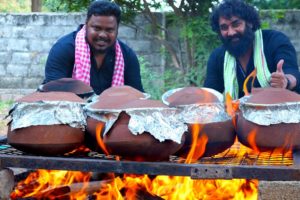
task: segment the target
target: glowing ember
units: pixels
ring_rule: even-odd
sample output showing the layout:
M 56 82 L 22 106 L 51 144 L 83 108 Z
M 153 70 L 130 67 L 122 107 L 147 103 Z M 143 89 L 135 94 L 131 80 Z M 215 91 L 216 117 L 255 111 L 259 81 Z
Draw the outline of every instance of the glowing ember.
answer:
M 70 194 L 70 199 L 80 199 L 81 197 L 86 195 L 81 192 L 81 190 L 84 190 L 87 186 L 91 173 L 76 172 L 68 171 L 46 170 L 38 170 L 35 172 L 30 173 L 26 180 L 19 182 L 15 188 L 11 195 L 11 199 L 15 199 L 27 197 L 33 197 L 39 199 L 45 198 L 46 197 L 50 199 L 53 197 L 58 196 L 62 193 L 67 193 L 71 191 L 65 192 L 66 187 L 62 187 L 62 190 L 52 190 L 59 187 L 71 185 L 73 183 L 84 183 L 80 189 L 74 194 Z

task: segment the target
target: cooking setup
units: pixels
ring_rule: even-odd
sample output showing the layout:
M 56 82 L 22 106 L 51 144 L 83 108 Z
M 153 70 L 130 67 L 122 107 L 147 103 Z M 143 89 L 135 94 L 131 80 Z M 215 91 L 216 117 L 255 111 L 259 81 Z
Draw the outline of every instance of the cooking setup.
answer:
M 106 90 L 98 96 L 93 94 L 92 89 L 79 81 L 65 78 L 42 85 L 38 91 L 18 99 L 10 110 L 7 137 L 0 140 L 0 169 L 13 168 L 38 169 L 27 176 L 31 178 L 29 182 L 23 180 L 15 184 L 10 199 L 41 199 L 51 197 L 57 199 L 105 199 L 121 199 L 179 199 L 175 194 L 180 189 L 174 186 L 170 194 L 155 192 L 152 185 L 162 177 L 181 184 L 180 188 L 186 193 L 188 189 L 183 187 L 188 180 L 198 195 L 209 188 L 198 181 L 217 181 L 235 181 L 241 179 L 238 191 L 242 193 L 244 199 L 257 198 L 257 189 L 258 181 L 300 181 L 300 95 L 284 89 L 270 88 L 261 89 L 253 88 L 252 93 L 238 100 L 232 101 L 229 96 L 224 100 L 223 95 L 212 89 L 191 87 L 172 89 L 162 95 L 162 101 L 151 100 L 148 94 L 142 93 L 128 86 L 113 87 Z M 58 173 L 65 170 L 81 172 L 90 178 L 92 173 L 102 175 L 96 180 L 79 180 L 54 186 L 49 184 L 38 189 L 36 174 L 45 171 Z M 126 182 L 140 176 L 139 181 L 146 178 L 147 185 L 151 183 L 151 190 L 145 186 L 133 190 L 132 182 Z M 72 196 L 76 193 L 85 193 L 85 197 Z M 160 186 L 172 184 L 160 180 Z M 119 189 L 117 193 L 110 194 L 117 185 Z M 205 196 L 194 196 L 189 199 L 200 199 Z M 210 192 L 219 190 L 222 186 L 210 190 Z M 221 190 L 223 199 L 227 190 Z M 141 185 L 136 179 L 134 185 Z M 218 196 L 208 196 L 216 200 Z M 229 196 L 231 200 L 237 196 Z

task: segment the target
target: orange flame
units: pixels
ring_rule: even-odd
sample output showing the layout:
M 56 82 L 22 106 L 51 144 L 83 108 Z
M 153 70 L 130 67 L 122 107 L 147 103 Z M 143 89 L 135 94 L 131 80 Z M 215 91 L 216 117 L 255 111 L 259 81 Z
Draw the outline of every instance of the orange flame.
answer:
M 200 132 L 203 128 L 204 127 L 199 124 L 193 124 L 192 127 L 192 143 L 191 148 L 186 159 L 185 163 L 191 163 L 197 160 L 204 155 L 205 149 L 206 149 L 206 145 L 208 141 L 208 139 L 207 135 L 203 133 L 199 138 L 199 134 Z
M 254 152 L 258 153 L 260 152 L 256 144 L 256 138 L 257 132 L 256 130 L 252 130 L 249 134 L 247 139 L 250 145 Z
M 119 177 L 116 178 L 114 183 L 108 184 L 106 188 L 98 193 L 94 194 L 99 200 L 106 199 L 124 199 L 128 200 L 143 199 L 149 199 L 146 197 L 158 197 L 164 199 L 173 200 L 184 199 L 186 200 L 203 199 L 257 199 L 257 192 L 258 180 L 242 180 L 238 179 L 228 180 L 193 180 L 188 177 L 157 176 L 152 180 L 146 175 L 141 176 L 125 175 L 123 179 Z M 123 195 L 119 192 L 122 191 Z
M 104 152 L 107 155 L 109 155 L 109 153 L 101 137 L 101 134 L 104 127 L 104 124 L 102 123 L 98 123 L 96 127 L 96 138 L 97 142 L 100 147 Z
M 226 111 L 229 116 L 231 116 L 233 124 L 235 128 L 237 127 L 237 123 L 236 114 L 239 110 L 239 104 L 240 104 L 239 100 L 237 100 L 233 101 L 232 98 L 228 92 L 226 95 L 225 103 L 226 107 Z
M 245 96 L 248 96 L 249 94 L 247 87 L 247 84 L 250 78 L 252 78 L 252 86 L 253 88 L 255 78 L 257 73 L 256 68 L 248 75 L 248 76 L 245 80 L 243 86 L 243 90 L 245 94 Z
M 62 186 L 67 186 L 73 183 L 84 183 L 77 193 L 69 195 L 69 199 L 75 200 L 78 199 L 86 199 L 86 195 L 83 191 L 88 185 L 88 180 L 90 179 L 91 173 L 85 172 L 58 171 L 58 170 L 37 170 L 37 171 L 30 173 L 28 177 L 23 181 L 19 182 L 15 188 L 15 189 L 11 194 L 11 199 L 16 199 L 29 197 L 33 197 L 39 199 L 45 198 L 50 199 L 53 195 L 57 196 L 63 193 L 67 193 L 71 191 L 66 191 L 65 187 L 60 190 L 55 190 L 53 189 Z

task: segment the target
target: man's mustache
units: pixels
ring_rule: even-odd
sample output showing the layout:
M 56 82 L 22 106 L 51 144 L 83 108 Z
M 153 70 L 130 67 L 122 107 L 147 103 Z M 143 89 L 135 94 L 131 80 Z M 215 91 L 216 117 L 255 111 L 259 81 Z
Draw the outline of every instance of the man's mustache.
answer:
M 110 42 L 110 39 L 104 38 L 98 38 L 93 41 L 98 42 L 102 41 L 105 42 Z

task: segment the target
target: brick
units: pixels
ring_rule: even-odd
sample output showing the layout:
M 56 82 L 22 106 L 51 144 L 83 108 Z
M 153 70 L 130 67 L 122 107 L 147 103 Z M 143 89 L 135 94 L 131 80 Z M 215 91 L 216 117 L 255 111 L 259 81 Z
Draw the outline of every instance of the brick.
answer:
M 35 77 L 33 78 L 28 78 L 24 79 L 23 88 L 36 88 L 34 89 L 38 88 L 38 86 L 42 83 L 44 78 L 42 77 Z
M 28 65 L 13 64 L 9 64 L 7 67 L 7 75 L 9 75 L 11 77 L 26 77 L 28 74 Z
M 23 78 L 21 77 L 4 76 L 1 76 L 0 79 L 1 80 L 0 83 L 0 88 L 23 88 L 23 86 L 22 82 Z
M 31 65 L 29 69 L 29 76 L 32 77 L 43 77 L 44 75 L 44 65 L 40 64 L 42 65 Z
M 0 52 L 0 64 L 4 64 L 8 63 L 9 55 L 9 53 L 7 52 Z M 0 69 L 0 76 L 1 74 L 1 67 Z
M 5 76 L 6 74 L 6 66 L 2 64 L 0 64 L 0 76 Z
M 119 28 L 118 37 L 122 39 L 134 39 L 136 38 L 136 34 L 138 32 L 134 29 L 129 27 L 124 26 L 120 26 Z
M 29 48 L 28 44 L 28 40 L 24 39 L 9 39 L 8 42 L 7 50 L 10 51 L 21 51 L 25 52 L 28 51 Z
M 33 55 L 32 54 L 31 52 L 15 52 L 17 53 L 13 53 L 12 56 L 11 64 L 31 64 L 31 60 Z

